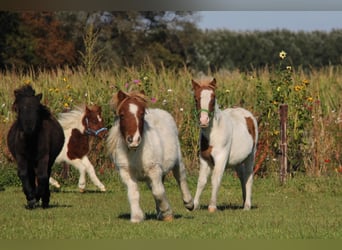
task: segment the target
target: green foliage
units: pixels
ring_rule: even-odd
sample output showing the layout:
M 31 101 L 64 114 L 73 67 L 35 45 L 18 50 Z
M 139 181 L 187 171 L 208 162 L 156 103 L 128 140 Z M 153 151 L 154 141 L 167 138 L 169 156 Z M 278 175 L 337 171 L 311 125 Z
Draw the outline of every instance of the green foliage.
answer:
M 185 65 L 195 71 L 216 72 L 222 69 L 238 69 L 245 72 L 270 66 L 277 65 L 278 59 L 275 55 L 281 47 L 291 56 L 291 64 L 294 70 L 300 67 L 307 70 L 324 66 L 341 64 L 341 54 L 342 30 L 333 30 L 329 32 L 316 31 L 310 32 L 293 32 L 286 30 L 281 30 L 241 32 L 234 32 L 227 30 L 209 30 L 205 31 L 198 29 L 193 11 L 103 11 L 87 12 L 83 11 L 29 12 L 22 12 L 0 12 L 0 16 L 2 35 L 0 39 L 0 46 L 6 48 L 0 54 L 0 65 L 2 69 L 14 67 L 22 67 L 26 70 L 31 67 L 38 67 L 57 68 L 61 66 L 83 66 L 87 59 L 87 68 L 97 65 L 105 69 L 111 69 L 119 65 L 141 67 L 149 60 L 156 67 L 181 68 Z M 84 28 L 92 26 L 95 40 L 89 40 L 89 35 L 86 41 L 91 42 L 96 41 L 96 46 L 84 44 Z M 101 51 L 101 59 L 95 55 L 94 51 Z M 82 56 L 77 56 L 77 51 L 81 51 Z M 88 57 L 92 53 L 92 60 Z M 89 53 L 90 47 L 93 52 Z

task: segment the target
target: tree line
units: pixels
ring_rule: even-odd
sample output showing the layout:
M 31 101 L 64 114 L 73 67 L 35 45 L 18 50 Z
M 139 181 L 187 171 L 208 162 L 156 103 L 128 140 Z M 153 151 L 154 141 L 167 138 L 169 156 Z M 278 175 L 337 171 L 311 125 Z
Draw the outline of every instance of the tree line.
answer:
M 117 66 L 139 66 L 148 62 L 152 63 L 157 66 L 172 68 L 188 67 L 197 71 L 214 71 L 222 69 L 238 69 L 245 71 L 274 65 L 278 60 L 279 51 L 285 50 L 294 67 L 312 68 L 342 64 L 342 29 L 334 30 L 327 32 L 320 31 L 306 32 L 293 32 L 286 30 L 236 32 L 228 30 L 202 30 L 197 27 L 198 16 L 196 12 L 188 11 L 142 11 L 112 12 L 108 11 L 86 12 L 82 11 L 34 12 L 12 12 L 0 11 L 0 70 L 18 68 L 29 69 L 42 68 L 51 69 L 65 66 L 76 67 L 83 64 L 87 50 L 92 45 L 90 52 L 97 57 L 96 67 L 111 68 Z M 93 39 L 94 43 L 87 43 L 87 39 Z

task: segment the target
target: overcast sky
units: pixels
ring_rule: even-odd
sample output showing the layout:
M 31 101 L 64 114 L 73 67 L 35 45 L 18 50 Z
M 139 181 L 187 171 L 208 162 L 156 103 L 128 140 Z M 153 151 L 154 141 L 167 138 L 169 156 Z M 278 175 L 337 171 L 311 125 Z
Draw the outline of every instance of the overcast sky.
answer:
M 257 30 L 262 30 L 260 31 L 275 29 L 282 29 L 284 28 L 293 31 L 311 31 L 315 30 L 330 31 L 333 29 L 342 29 L 342 11 L 201 11 L 197 14 L 201 16 L 200 22 L 198 24 L 199 28 L 206 29 L 227 29 L 236 31 Z

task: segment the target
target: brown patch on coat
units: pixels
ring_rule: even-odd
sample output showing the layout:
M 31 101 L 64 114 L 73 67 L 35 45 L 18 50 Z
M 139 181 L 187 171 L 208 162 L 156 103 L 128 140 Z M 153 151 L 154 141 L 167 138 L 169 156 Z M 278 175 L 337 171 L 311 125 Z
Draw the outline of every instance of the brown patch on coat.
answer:
M 67 146 L 67 155 L 71 160 L 75 159 L 79 159 L 86 155 L 89 151 L 89 139 L 87 135 L 83 134 L 77 129 L 73 129 Z
M 208 163 L 213 165 L 215 164 L 214 159 L 211 154 L 213 146 L 209 145 L 209 142 L 207 138 L 202 134 L 201 133 L 200 148 L 200 153 L 203 159 L 205 159 Z
M 252 118 L 250 117 L 245 117 L 246 121 L 246 123 L 248 131 L 252 137 L 254 145 L 255 145 L 256 139 L 256 129 Z

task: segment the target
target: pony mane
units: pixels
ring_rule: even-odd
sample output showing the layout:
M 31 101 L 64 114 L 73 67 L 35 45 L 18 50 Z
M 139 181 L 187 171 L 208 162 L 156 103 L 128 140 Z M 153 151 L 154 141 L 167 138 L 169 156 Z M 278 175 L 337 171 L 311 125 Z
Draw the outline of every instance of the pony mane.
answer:
M 129 98 L 133 98 L 143 105 L 146 109 L 147 105 L 148 99 L 146 95 L 143 93 L 136 91 L 134 91 L 129 93 L 125 92 L 124 93 L 128 96 L 120 103 L 119 104 L 118 93 L 115 93 L 112 98 L 110 104 L 113 110 L 117 113 L 121 106 L 125 101 L 125 100 Z
M 75 128 L 81 121 L 85 113 L 85 105 L 80 105 L 82 106 L 76 106 L 75 108 L 68 112 L 60 113 L 58 119 L 58 120 L 63 128 L 64 129 Z
M 35 91 L 32 87 L 31 85 L 25 85 L 20 88 L 19 88 L 14 91 L 16 99 L 22 97 L 28 97 L 33 96 L 35 95 Z
M 35 95 L 35 91 L 31 85 L 27 84 L 28 85 L 23 85 L 23 86 L 19 88 L 14 90 L 15 99 L 12 105 L 12 110 L 16 112 L 18 112 L 17 111 L 16 107 L 21 98 L 26 97 L 34 97 Z M 40 103 L 39 106 L 41 114 L 43 118 L 49 118 L 51 115 L 50 109 L 46 106 Z

